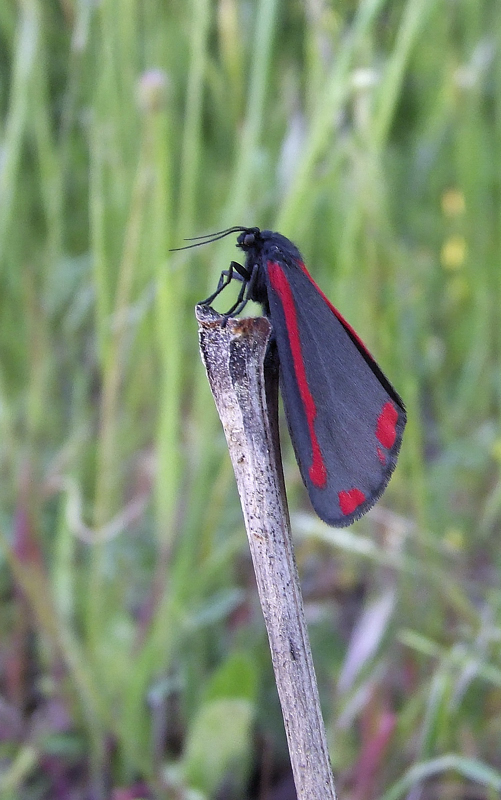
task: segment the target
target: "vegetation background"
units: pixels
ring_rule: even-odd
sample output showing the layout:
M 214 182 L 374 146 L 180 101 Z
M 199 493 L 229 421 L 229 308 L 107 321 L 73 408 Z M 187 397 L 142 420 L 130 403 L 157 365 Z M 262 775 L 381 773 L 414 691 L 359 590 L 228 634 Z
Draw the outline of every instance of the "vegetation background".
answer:
M 501 5 L 495 0 L 98 0 L 4 0 L 0 5 L 0 693 L 0 799 L 293 798 L 283 730 L 230 461 L 197 352 L 194 303 L 207 295 L 235 253 L 233 239 L 185 253 L 168 253 L 185 238 L 236 224 L 276 228 L 297 242 L 316 280 L 366 341 L 408 404 L 409 421 L 398 470 L 376 510 L 347 531 L 329 529 L 314 517 L 287 444 L 285 470 L 317 673 L 340 799 L 495 798 L 501 793 L 501 326 L 500 201 L 501 161 Z

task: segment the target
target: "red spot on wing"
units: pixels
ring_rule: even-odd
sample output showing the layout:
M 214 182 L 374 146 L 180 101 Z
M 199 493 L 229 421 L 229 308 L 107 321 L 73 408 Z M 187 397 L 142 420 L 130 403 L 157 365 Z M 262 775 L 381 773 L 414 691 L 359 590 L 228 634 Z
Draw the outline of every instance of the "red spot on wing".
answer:
M 378 458 L 381 463 L 381 464 L 385 465 L 386 461 L 386 457 L 380 447 L 378 445 L 377 450 L 377 452 Z
M 315 402 L 308 384 L 301 346 L 294 298 L 288 280 L 280 264 L 276 262 L 268 261 L 268 273 L 271 285 L 281 301 L 283 308 L 296 379 L 307 420 L 312 450 L 312 462 L 309 469 L 309 475 L 313 484 L 319 488 L 323 488 L 326 484 L 327 474 L 325 465 L 314 427 L 314 422 L 317 412 Z
M 365 502 L 366 498 L 363 492 L 356 488 L 354 488 L 347 491 L 340 491 L 338 494 L 339 503 L 342 514 L 346 516 L 353 513 L 361 504 Z
M 393 445 L 397 437 L 396 425 L 398 418 L 398 413 L 394 405 L 388 401 L 384 405 L 377 421 L 376 436 L 381 445 L 387 449 L 390 449 Z

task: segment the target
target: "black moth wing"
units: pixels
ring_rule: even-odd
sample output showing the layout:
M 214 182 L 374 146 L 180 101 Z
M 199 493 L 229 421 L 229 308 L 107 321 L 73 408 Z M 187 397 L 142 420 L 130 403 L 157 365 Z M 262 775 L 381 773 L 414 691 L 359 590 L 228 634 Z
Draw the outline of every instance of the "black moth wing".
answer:
M 406 421 L 405 409 L 402 401 L 355 333 L 324 296 L 299 261 L 286 257 L 283 261 L 277 254 L 264 263 L 270 316 L 274 328 L 280 361 L 280 383 L 289 430 L 301 474 L 317 516 L 332 526 L 347 526 L 367 512 L 382 494 L 395 467 Z

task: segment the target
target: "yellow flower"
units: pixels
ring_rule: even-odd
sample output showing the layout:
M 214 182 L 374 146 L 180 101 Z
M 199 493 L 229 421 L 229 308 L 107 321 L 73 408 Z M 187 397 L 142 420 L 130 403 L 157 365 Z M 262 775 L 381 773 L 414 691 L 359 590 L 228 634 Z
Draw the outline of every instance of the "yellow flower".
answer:
M 444 268 L 452 271 L 461 268 L 465 260 L 467 253 L 467 246 L 465 238 L 460 235 L 453 235 L 446 240 L 443 245 L 441 251 L 441 263 Z

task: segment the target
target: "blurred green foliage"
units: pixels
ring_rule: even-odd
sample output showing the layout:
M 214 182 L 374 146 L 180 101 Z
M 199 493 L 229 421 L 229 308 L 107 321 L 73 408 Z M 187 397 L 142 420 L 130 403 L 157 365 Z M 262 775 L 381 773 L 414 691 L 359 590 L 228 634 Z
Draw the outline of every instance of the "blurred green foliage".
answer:
M 4 0 L 0 5 L 0 662 L 0 798 L 95 798 L 170 797 L 255 796 L 256 774 L 262 789 L 285 764 L 283 733 L 228 455 L 198 357 L 193 305 L 207 295 L 235 253 L 232 240 L 185 253 L 170 253 L 185 237 L 237 224 L 276 228 L 297 242 L 315 279 L 364 338 L 408 405 L 409 421 L 398 470 L 377 510 L 348 531 L 329 530 L 311 514 L 289 447 L 285 446 L 286 476 L 333 764 L 344 791 L 360 799 L 401 797 L 417 785 L 459 798 L 473 781 L 476 797 L 498 797 L 501 784 L 501 594 L 499 586 L 501 483 L 501 271 L 500 266 L 501 6 L 492 0 L 308 0 L 297 2 L 226 0 Z

